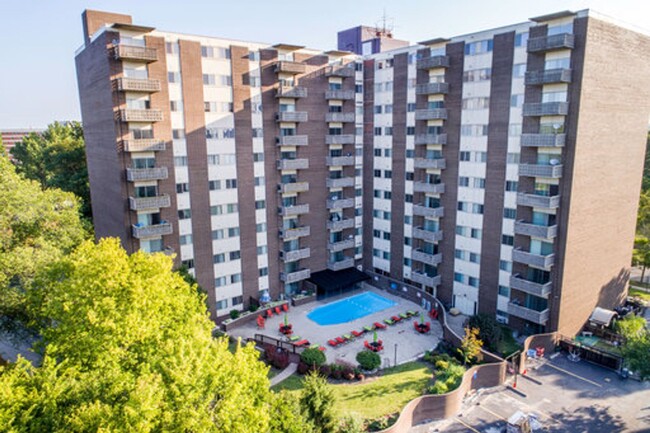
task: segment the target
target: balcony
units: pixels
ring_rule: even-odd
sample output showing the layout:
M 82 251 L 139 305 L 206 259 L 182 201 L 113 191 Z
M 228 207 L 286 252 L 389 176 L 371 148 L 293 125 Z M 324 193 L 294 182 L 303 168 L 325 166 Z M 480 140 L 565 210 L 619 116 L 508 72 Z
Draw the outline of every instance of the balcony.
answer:
M 309 166 L 309 160 L 305 158 L 301 158 L 297 159 L 282 159 L 277 161 L 277 168 L 280 170 L 292 170 L 307 169 Z
M 530 53 L 534 53 L 564 49 L 573 49 L 575 45 L 575 39 L 573 34 L 565 33 L 553 35 L 533 38 L 528 39 L 527 51 Z
M 525 85 L 539 85 L 561 83 L 571 83 L 571 69 L 563 68 L 556 69 L 533 71 L 529 71 L 525 73 Z
M 287 240 L 296 239 L 301 237 L 305 237 L 310 235 L 310 226 L 302 226 L 304 227 L 299 227 L 291 229 L 286 229 L 280 230 L 280 236 L 283 240 Z
M 287 217 L 300 215 L 309 213 L 309 204 L 301 204 L 297 205 L 287 206 L 282 206 L 278 208 L 278 212 L 280 216 Z
M 443 145 L 447 143 L 447 134 L 419 134 L 415 136 L 414 143 L 417 145 L 423 145 L 436 144 Z
M 327 90 L 325 93 L 325 100 L 352 100 L 355 98 L 355 94 L 354 90 Z
M 541 238 L 548 239 L 552 239 L 556 237 L 557 233 L 557 225 L 546 226 L 542 225 L 538 225 L 526 222 L 522 220 L 515 222 L 514 229 L 514 233 L 521 235 Z
M 434 82 L 430 83 L 416 84 L 416 94 L 419 95 L 447 94 L 449 90 L 449 84 L 440 82 Z
M 336 188 L 353 187 L 355 183 L 355 181 L 354 177 L 343 177 L 341 178 L 334 179 L 328 178 L 326 181 L 326 186 L 329 188 Z
M 344 218 L 344 219 L 336 221 L 328 221 L 327 223 L 327 227 L 329 230 L 336 231 L 352 228 L 355 226 L 355 222 L 354 218 Z
M 543 255 L 531 253 L 518 248 L 514 248 L 512 252 L 512 258 L 514 262 L 522 263 L 534 267 L 548 270 L 553 266 L 554 260 L 554 254 Z
M 161 194 L 163 195 L 152 197 L 129 197 L 129 201 L 130 209 L 136 211 L 144 209 L 148 209 L 163 208 L 171 206 L 170 197 L 168 194 Z
M 280 146 L 308 146 L 308 135 L 294 135 L 292 136 L 283 136 L 277 137 L 277 144 Z
M 446 169 L 446 160 L 443 158 L 432 159 L 424 158 L 414 158 L 414 168 L 419 169 Z
M 416 109 L 415 114 L 415 120 L 447 120 L 447 110 L 443 108 L 437 108 L 435 109 Z
M 167 167 L 157 167 L 155 168 L 147 168 L 143 169 L 127 168 L 126 173 L 127 181 L 136 181 L 157 180 L 168 179 L 168 172 Z
M 432 266 L 436 266 L 442 262 L 442 254 L 438 253 L 438 254 L 427 253 L 419 249 L 415 249 L 417 250 L 412 250 L 411 256 L 412 260 L 415 260 Z
M 349 144 L 355 144 L 355 135 L 351 134 L 344 134 L 340 135 L 325 135 L 325 141 L 327 145 L 336 144 L 342 145 Z
M 410 279 L 415 282 L 421 284 L 425 286 L 434 287 L 441 285 L 441 276 L 439 275 L 432 277 L 427 275 L 427 274 L 416 271 L 412 271 Z
M 444 68 L 449 67 L 449 56 L 439 55 L 437 56 L 431 56 L 422 58 L 417 60 L 417 65 L 416 63 L 418 69 L 425 69 Z
M 157 139 L 135 139 L 131 140 L 123 140 L 123 147 L 125 152 L 143 152 L 160 151 L 164 151 L 166 147 L 165 141 Z
M 442 230 L 434 231 L 427 230 L 421 227 L 413 227 L 412 232 L 412 238 L 420 239 L 429 242 L 436 242 L 441 241 L 443 237 L 443 234 Z
M 351 208 L 355 206 L 355 199 L 353 198 L 341 198 L 339 199 L 328 199 L 327 202 L 327 209 L 342 209 Z
M 564 147 L 566 139 L 566 134 L 522 134 L 520 143 L 522 147 Z
M 172 234 L 172 227 L 170 223 L 166 222 L 161 222 L 163 223 L 152 225 L 144 226 L 132 225 L 132 236 L 138 239 L 160 236 L 168 235 Z
M 353 156 L 339 156 L 335 157 L 326 157 L 326 165 L 329 166 L 351 166 L 355 165 L 355 157 Z
M 161 87 L 159 80 L 149 79 L 141 79 L 122 77 L 115 80 L 116 84 L 116 89 L 119 91 L 123 91 L 148 93 L 152 93 L 159 92 Z
M 549 209 L 554 209 L 559 207 L 560 203 L 560 195 L 552 196 L 544 196 L 535 194 L 523 193 L 517 193 L 517 205 Z
M 354 77 L 356 72 L 354 68 L 350 66 L 331 66 L 326 69 L 325 76 L 330 77 L 336 77 L 347 78 Z
M 117 60 L 122 60 L 139 61 L 148 63 L 157 61 L 157 50 L 153 48 L 141 46 L 137 46 L 122 44 L 114 46 L 114 58 Z
M 328 261 L 327 267 L 328 269 L 333 271 L 337 271 L 353 267 L 354 265 L 354 258 L 350 257 L 346 257 L 346 258 L 340 261 L 332 262 Z
M 520 274 L 510 275 L 510 284 L 511 288 L 540 297 L 546 298 L 551 293 L 552 289 L 552 284 L 550 281 L 546 283 L 537 283 L 523 278 Z
M 283 183 L 278 185 L 278 190 L 281 194 L 294 193 L 300 193 L 309 191 L 309 182 L 294 182 L 292 183 Z
M 562 174 L 562 164 L 554 165 L 532 164 L 519 164 L 519 176 L 537 177 L 554 178 L 560 178 Z
M 413 204 L 413 215 L 417 216 L 421 216 L 431 218 L 439 218 L 443 217 L 444 213 L 444 208 L 442 207 L 433 208 L 425 206 L 422 204 Z
M 289 61 L 277 61 L 275 69 L 276 73 L 300 74 L 305 73 L 306 69 L 306 65 L 297 62 Z
M 544 325 L 548 321 L 549 317 L 549 310 L 538 311 L 518 305 L 512 302 L 509 302 L 508 307 L 508 314 L 517 317 L 524 319 L 537 324 Z
M 356 247 L 355 246 L 355 242 L 354 239 L 347 239 L 337 242 L 333 242 L 328 243 L 328 247 L 327 247 L 330 252 L 337 252 Z
M 303 248 L 298 250 L 288 251 L 280 251 L 279 253 L 280 259 L 286 263 L 308 258 L 310 257 L 310 248 Z
M 308 122 L 308 113 L 303 111 L 298 111 L 296 112 L 280 112 L 276 114 L 276 121 L 279 122 Z
M 280 272 L 280 280 L 287 284 L 293 283 L 310 278 L 310 269 L 302 269 L 294 272 L 288 273 Z
M 124 122 L 155 122 L 163 120 L 163 114 L 161 110 L 157 109 L 120 109 L 119 112 L 119 118 Z
M 327 112 L 326 115 L 326 122 L 333 122 L 348 123 L 355 122 L 355 112 L 335 112 L 331 113 Z
M 413 187 L 413 192 L 430 193 L 439 194 L 444 193 L 445 189 L 445 183 L 440 183 L 436 184 L 419 181 L 420 182 L 414 182 Z
M 527 117 L 544 116 L 554 116 L 567 115 L 569 111 L 569 102 L 542 102 L 540 103 L 524 103 L 523 106 L 522 115 Z
M 277 89 L 276 96 L 278 98 L 293 98 L 295 99 L 300 98 L 304 98 L 308 96 L 308 89 L 304 87 L 292 86 L 294 87 L 286 86 L 282 86 Z

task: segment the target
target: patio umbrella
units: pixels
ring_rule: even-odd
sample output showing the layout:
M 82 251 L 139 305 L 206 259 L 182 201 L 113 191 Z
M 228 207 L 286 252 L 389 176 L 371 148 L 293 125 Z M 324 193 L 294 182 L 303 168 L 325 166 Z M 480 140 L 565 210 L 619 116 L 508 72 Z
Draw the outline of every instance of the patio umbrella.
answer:
M 268 290 L 264 289 L 266 290 L 263 290 L 262 294 L 259 300 L 262 303 L 267 303 L 271 301 L 271 298 L 268 292 Z
M 373 342 L 376 343 L 377 343 L 378 338 L 377 335 L 377 331 L 375 330 L 373 334 Z

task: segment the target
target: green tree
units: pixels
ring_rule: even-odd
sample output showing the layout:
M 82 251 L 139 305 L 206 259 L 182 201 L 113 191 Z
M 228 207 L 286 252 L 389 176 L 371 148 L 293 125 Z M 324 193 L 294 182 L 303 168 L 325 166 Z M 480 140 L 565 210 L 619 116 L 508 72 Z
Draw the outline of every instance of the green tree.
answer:
M 78 122 L 72 122 L 62 123 L 54 122 L 42 133 L 30 133 L 10 151 L 16 163 L 18 171 L 27 178 L 39 182 L 43 188 L 58 188 L 64 191 L 71 192 L 80 198 L 82 215 L 90 221 L 91 213 L 89 185 L 82 125 Z
M 366 430 L 363 422 L 359 416 L 354 414 L 348 414 L 343 417 L 340 422 L 337 433 L 364 433 Z
M 296 395 L 283 390 L 278 393 L 273 393 L 271 404 L 271 412 L 273 416 L 270 422 L 270 426 L 269 433 L 311 433 L 314 431 L 313 427 L 302 414 L 299 401 Z
M 623 336 L 625 340 L 621 348 L 625 364 L 629 369 L 637 373 L 643 378 L 650 378 L 650 332 L 646 327 L 646 322 L 643 317 L 630 315 L 625 318 L 617 321 L 615 325 L 617 332 Z
M 461 346 L 457 349 L 463 358 L 464 365 L 466 365 L 470 362 L 479 359 L 481 352 L 481 347 L 483 346 L 483 342 L 479 338 L 479 330 L 475 328 L 466 327 L 464 337 L 461 342 Z
M 315 428 L 315 433 L 335 433 L 337 422 L 333 407 L 335 402 L 335 398 L 332 390 L 324 377 L 320 376 L 317 371 L 312 371 L 304 378 L 302 393 L 300 399 L 300 403 L 307 418 L 311 421 Z
M 644 282 L 646 270 L 650 265 L 650 240 L 648 237 L 638 234 L 636 235 L 635 240 L 633 252 L 632 257 L 633 265 L 637 266 L 641 266 L 642 270 L 641 277 L 641 282 Z
M 104 239 L 97 244 L 87 241 L 69 255 L 57 261 L 39 274 L 27 296 L 33 317 L 42 337 L 43 365 L 37 368 L 21 361 L 0 371 L 0 426 L 9 431 L 85 432 L 90 431 L 136 432 L 169 431 L 255 433 L 268 431 L 272 415 L 269 409 L 272 405 L 266 366 L 258 361 L 258 353 L 251 344 L 229 353 L 226 339 L 212 339 L 213 324 L 208 318 L 203 298 L 172 269 L 172 259 L 162 254 L 136 253 L 130 256 L 121 248 L 118 239 Z
M 639 316 L 633 315 L 629 315 L 621 320 L 617 320 L 615 323 L 615 328 L 618 333 L 626 339 L 633 339 L 642 337 L 646 330 L 646 322 L 644 318 Z
M 78 209 L 78 199 L 72 194 L 55 189 L 42 190 L 38 183 L 23 178 L 15 172 L 15 168 L 6 156 L 0 156 L 0 224 L 0 328 L 6 331 L 17 332 L 27 320 L 24 292 L 30 285 L 38 270 L 74 249 L 88 235 L 80 221 Z
M 318 368 L 323 365 L 326 361 L 326 357 L 324 353 L 316 348 L 308 348 L 303 351 L 300 356 L 301 361 L 310 367 L 314 368 Z
M 491 351 L 495 351 L 498 350 L 498 344 L 503 338 L 503 333 L 500 324 L 496 321 L 495 316 L 481 313 L 469 318 L 469 327 L 479 329 L 479 333 L 478 337 L 484 344 L 487 349 Z

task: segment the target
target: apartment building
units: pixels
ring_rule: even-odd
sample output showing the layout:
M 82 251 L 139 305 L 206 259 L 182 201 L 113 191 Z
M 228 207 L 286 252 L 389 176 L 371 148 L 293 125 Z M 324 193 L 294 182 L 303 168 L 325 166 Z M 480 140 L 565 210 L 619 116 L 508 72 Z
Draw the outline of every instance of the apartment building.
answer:
M 456 37 L 431 39 L 420 44 L 362 56 L 343 51 L 324 52 L 287 44 L 261 44 L 164 32 L 132 24 L 130 16 L 86 10 L 83 17 L 86 42 L 76 57 L 97 236 L 119 236 L 128 250 L 167 251 L 194 273 L 207 294 L 213 319 L 242 308 L 267 289 L 273 298 L 301 290 L 303 282 L 322 272 L 343 276 L 358 268 L 373 276 L 376 283 L 397 290 L 406 283 L 427 291 L 466 314 L 485 312 L 525 332 L 558 330 L 572 335 L 582 326 L 595 306 L 612 307 L 625 297 L 650 105 L 650 89 L 643 78 L 650 68 L 644 56 L 650 46 L 648 37 L 588 11 L 565 12 L 534 18 L 528 22 Z
M 23 139 L 31 133 L 40 134 L 44 132 L 44 129 L 30 128 L 22 128 L 18 129 L 6 129 L 0 130 L 0 137 L 4 148 L 4 152 L 11 158 L 11 151 L 15 145 L 23 141 Z

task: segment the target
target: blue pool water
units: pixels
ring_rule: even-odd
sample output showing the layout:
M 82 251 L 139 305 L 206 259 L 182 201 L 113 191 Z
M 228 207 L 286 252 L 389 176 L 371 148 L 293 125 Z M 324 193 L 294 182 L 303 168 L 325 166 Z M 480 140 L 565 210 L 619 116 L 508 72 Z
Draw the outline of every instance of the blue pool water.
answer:
M 331 325 L 349 322 L 396 305 L 396 303 L 390 300 L 371 292 L 365 292 L 358 295 L 335 302 L 315 309 L 307 315 L 308 318 L 320 325 Z

